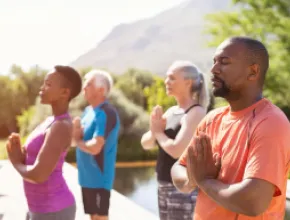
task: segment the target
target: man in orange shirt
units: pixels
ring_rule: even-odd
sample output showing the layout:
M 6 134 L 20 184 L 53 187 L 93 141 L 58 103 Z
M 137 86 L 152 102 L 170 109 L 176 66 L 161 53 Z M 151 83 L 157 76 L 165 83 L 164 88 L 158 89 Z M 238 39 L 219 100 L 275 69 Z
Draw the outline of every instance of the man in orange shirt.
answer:
M 181 191 L 186 192 L 193 190 L 196 187 L 200 188 L 194 215 L 194 220 L 283 220 L 285 211 L 286 190 L 290 156 L 290 123 L 282 111 L 268 100 L 262 97 L 262 92 L 265 76 L 268 69 L 269 59 L 267 50 L 261 42 L 250 38 L 242 37 L 234 37 L 224 41 L 217 49 L 212 69 L 213 95 L 225 98 L 229 102 L 229 106 L 216 109 L 209 113 L 200 123 L 188 148 L 172 168 L 171 173 L 175 186 Z

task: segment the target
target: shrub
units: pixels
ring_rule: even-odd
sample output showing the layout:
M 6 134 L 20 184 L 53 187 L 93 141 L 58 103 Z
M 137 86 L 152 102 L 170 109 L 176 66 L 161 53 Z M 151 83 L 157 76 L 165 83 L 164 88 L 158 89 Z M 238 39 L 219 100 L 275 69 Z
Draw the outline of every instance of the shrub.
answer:
M 133 103 L 126 97 L 123 94 L 120 90 L 114 89 L 111 94 L 109 98 L 111 102 L 116 108 L 119 114 L 121 123 L 119 136 L 119 140 L 117 158 L 118 161 L 129 161 L 140 160 L 155 159 L 156 155 L 156 151 L 147 152 L 142 149 L 140 142 L 142 136 L 147 130 L 149 126 L 149 117 L 145 111 L 139 106 Z M 23 112 L 21 116 L 18 117 L 18 121 L 20 128 L 20 132 L 22 136 L 26 136 L 39 124 L 48 116 L 51 115 L 50 107 L 46 105 L 42 105 L 38 98 L 35 105 Z M 81 95 L 72 101 L 70 108 L 70 112 L 72 116 L 80 116 L 83 110 L 87 104 L 84 98 Z M 71 148 L 69 152 L 67 157 L 67 161 L 71 162 L 75 162 L 75 149 Z

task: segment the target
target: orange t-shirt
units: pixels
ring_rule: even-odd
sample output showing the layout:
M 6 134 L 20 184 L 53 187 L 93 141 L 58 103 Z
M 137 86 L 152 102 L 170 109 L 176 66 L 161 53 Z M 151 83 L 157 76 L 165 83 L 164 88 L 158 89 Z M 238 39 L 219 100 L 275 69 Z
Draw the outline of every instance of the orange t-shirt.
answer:
M 288 119 L 281 110 L 266 99 L 263 99 L 253 105 L 243 110 L 236 112 L 231 112 L 230 107 L 223 107 L 212 111 L 203 119 L 196 130 L 196 134 L 201 131 L 209 135 L 212 141 L 213 153 L 219 153 L 221 157 L 222 165 L 218 178 L 222 182 L 228 184 L 232 184 L 240 182 L 244 179 L 251 178 L 257 178 L 265 180 L 276 186 L 275 193 L 269 207 L 264 213 L 256 217 L 251 217 L 229 211 L 216 203 L 204 193 L 200 191 L 198 196 L 194 214 L 194 220 L 284 220 L 287 180 L 287 176 L 289 168 L 290 150 L 290 125 Z M 179 160 L 180 164 L 186 166 L 186 150 Z

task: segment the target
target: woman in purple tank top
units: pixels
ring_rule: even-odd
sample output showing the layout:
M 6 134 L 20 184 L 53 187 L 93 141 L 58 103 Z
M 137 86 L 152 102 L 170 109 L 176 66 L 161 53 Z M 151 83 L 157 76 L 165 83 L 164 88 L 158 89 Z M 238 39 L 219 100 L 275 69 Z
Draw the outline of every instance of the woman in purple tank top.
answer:
M 30 220 L 74 220 L 76 209 L 74 197 L 68 187 L 62 173 L 63 163 L 71 143 L 72 131 L 72 123 L 68 112 L 69 102 L 80 93 L 82 86 L 82 81 L 79 73 L 69 66 L 55 66 L 53 71 L 48 73 L 40 90 L 41 103 L 51 105 L 53 116 L 49 117 L 42 123 L 29 135 L 23 148 L 22 148 L 19 135 L 14 133 L 9 138 L 7 144 L 7 152 L 10 160 L 16 170 L 23 178 L 24 188 L 30 214 Z

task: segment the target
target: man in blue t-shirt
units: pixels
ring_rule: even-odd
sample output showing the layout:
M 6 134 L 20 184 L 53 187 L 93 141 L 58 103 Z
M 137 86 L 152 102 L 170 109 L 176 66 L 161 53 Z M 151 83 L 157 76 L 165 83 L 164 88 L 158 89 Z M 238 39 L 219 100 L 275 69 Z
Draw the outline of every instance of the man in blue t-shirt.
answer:
M 108 219 L 108 215 L 110 200 L 110 191 L 113 186 L 115 174 L 115 167 L 119 129 L 120 123 L 118 114 L 115 108 L 111 105 L 107 99 L 107 97 L 112 87 L 112 77 L 106 72 L 98 70 L 93 70 L 85 75 L 84 90 L 85 97 L 89 104 L 89 106 L 85 109 L 81 119 L 77 117 L 74 121 L 73 139 L 77 148 L 76 152 L 79 181 L 79 183 L 82 188 L 82 193 L 84 209 L 85 213 L 90 215 L 92 220 L 104 220 Z

